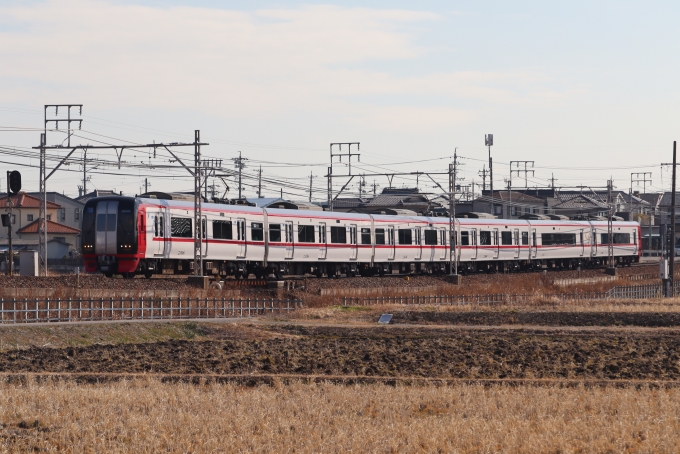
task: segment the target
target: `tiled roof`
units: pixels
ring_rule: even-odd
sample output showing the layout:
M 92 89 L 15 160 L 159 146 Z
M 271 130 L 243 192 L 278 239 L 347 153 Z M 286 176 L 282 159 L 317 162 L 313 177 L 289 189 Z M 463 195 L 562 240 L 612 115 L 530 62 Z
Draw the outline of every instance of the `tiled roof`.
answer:
M 369 201 L 369 199 L 355 198 L 338 198 L 333 201 L 333 206 L 336 208 L 346 208 L 357 207 L 362 205 Z
M 47 220 L 47 233 L 54 234 L 79 234 L 81 230 L 74 228 L 53 221 Z M 36 220 L 22 228 L 16 232 L 20 234 L 29 233 L 38 233 L 38 220 Z
M 604 209 L 609 208 L 607 204 L 593 198 L 584 194 L 559 194 L 558 199 L 560 202 L 551 208 L 568 209 L 570 208 L 575 209 Z
M 40 208 L 40 199 L 38 198 L 23 192 L 18 193 L 20 194 L 15 194 L 11 195 L 12 206 L 15 208 Z M 4 208 L 8 207 L 8 200 L 7 196 L 0 199 L 0 208 Z M 50 209 L 60 208 L 61 205 L 48 201 L 47 202 L 47 208 Z
M 543 204 L 544 200 L 543 199 L 528 195 L 521 192 L 513 191 L 494 191 L 494 198 L 498 200 L 516 202 L 520 203 Z
M 372 199 L 365 205 L 371 207 L 375 206 L 396 207 L 412 205 L 428 205 L 429 201 L 425 196 L 417 194 L 403 194 L 395 195 L 379 194 Z

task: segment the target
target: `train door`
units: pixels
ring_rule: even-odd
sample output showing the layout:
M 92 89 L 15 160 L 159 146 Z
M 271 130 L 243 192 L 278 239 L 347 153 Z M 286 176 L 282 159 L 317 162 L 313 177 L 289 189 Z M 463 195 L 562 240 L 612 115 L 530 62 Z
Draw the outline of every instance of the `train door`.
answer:
M 117 221 L 118 201 L 97 202 L 96 221 L 95 254 L 117 254 L 117 246 L 116 242 L 117 236 Z
M 284 236 L 286 248 L 286 254 L 285 259 L 294 259 L 294 249 L 293 226 L 293 221 L 285 221 L 284 226 L 284 230 L 285 234 Z
M 358 256 L 358 252 L 357 229 L 357 225 L 352 224 L 349 228 L 349 235 L 351 252 L 350 259 L 353 260 L 357 260 Z
M 164 256 L 165 252 L 166 243 L 165 230 L 165 219 L 164 210 L 159 213 L 153 215 L 153 237 L 154 256 Z
M 208 246 L 207 223 L 207 216 L 203 216 L 202 221 L 202 228 L 201 232 L 202 236 L 201 241 L 201 247 L 202 255 L 203 257 L 207 257 L 208 251 Z
M 591 257 L 596 257 L 597 255 L 598 250 L 597 229 L 593 228 L 592 227 L 591 244 Z
M 239 251 L 237 257 L 240 258 L 245 258 L 247 253 L 246 227 L 246 220 L 243 218 L 239 218 L 236 220 L 237 238 Z
M 470 245 L 472 246 L 471 251 L 472 251 L 471 258 L 472 260 L 476 260 L 477 258 L 478 251 L 477 246 L 478 242 L 477 241 L 477 229 L 472 229 L 469 231 L 470 237 Z
M 327 259 L 327 240 L 326 223 L 320 223 L 318 228 L 319 230 L 319 237 L 318 235 L 319 241 L 319 259 Z
M 445 228 L 441 228 L 440 231 L 440 239 L 439 243 L 443 246 L 440 250 L 441 251 L 440 256 L 440 260 L 447 260 L 448 258 L 447 238 L 447 229 Z
M 422 258 L 422 247 L 421 234 L 422 230 L 421 227 L 416 227 L 415 230 L 414 235 L 416 248 L 415 255 L 415 259 L 417 260 L 421 260 Z
M 515 248 L 514 249 L 515 252 L 514 257 L 516 259 L 520 258 L 520 234 L 519 229 L 514 229 L 513 238 Z
M 389 247 L 388 260 L 394 260 L 396 251 L 395 250 L 394 226 L 388 226 L 387 229 L 387 240 Z
M 638 253 L 638 233 L 637 229 L 633 229 L 632 233 L 631 233 L 633 241 L 634 249 L 634 255 L 637 255 Z
M 537 233 L 535 228 L 531 230 L 531 258 L 537 258 Z
M 585 251 L 585 232 L 583 228 L 582 230 L 581 228 L 579 238 L 580 236 L 580 241 L 581 247 L 580 256 L 583 256 Z
M 499 231 L 496 227 L 496 229 L 493 229 L 493 236 L 492 240 L 494 248 L 493 255 L 494 260 L 499 258 L 500 245 L 499 236 Z

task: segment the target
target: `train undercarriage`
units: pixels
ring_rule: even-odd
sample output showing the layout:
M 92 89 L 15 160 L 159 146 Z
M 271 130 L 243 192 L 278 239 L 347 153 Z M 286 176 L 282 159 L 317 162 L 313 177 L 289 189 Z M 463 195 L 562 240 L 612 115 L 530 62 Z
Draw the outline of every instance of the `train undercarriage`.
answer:
M 230 277 L 242 279 L 252 276 L 259 279 L 269 278 L 280 279 L 285 275 L 312 275 L 318 277 L 339 277 L 401 275 L 442 275 L 450 272 L 448 263 L 426 262 L 398 262 L 370 264 L 366 263 L 318 263 L 300 262 L 270 263 L 266 265 L 262 262 L 250 261 L 227 261 L 203 260 L 203 275 L 225 278 Z M 606 266 L 606 258 L 573 258 L 540 260 L 482 261 L 472 261 L 460 262 L 457 269 L 459 274 L 528 272 L 546 270 L 568 270 L 600 268 Z M 122 274 L 125 278 L 140 275 L 150 278 L 154 275 L 190 275 L 194 273 L 194 264 L 192 260 L 158 259 L 141 259 L 135 272 L 118 273 L 114 264 L 108 264 L 107 270 L 101 269 L 105 275 Z M 638 261 L 638 256 L 621 256 L 615 258 L 617 267 L 628 266 Z

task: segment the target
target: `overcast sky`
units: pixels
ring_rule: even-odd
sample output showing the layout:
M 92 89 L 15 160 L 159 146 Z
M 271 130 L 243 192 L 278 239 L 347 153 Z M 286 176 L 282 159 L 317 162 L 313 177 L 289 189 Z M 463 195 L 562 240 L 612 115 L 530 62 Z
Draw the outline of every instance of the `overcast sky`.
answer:
M 354 172 L 415 171 L 446 171 L 456 146 L 462 158 L 464 183 L 482 183 L 478 174 L 488 157 L 483 135 L 494 133 L 494 187 L 506 186 L 510 161 L 534 160 L 536 169 L 528 184 L 544 186 L 553 173 L 559 186 L 604 185 L 611 174 L 618 189 L 629 190 L 632 172 L 652 172 L 652 191 L 670 187 L 670 174 L 659 165 L 672 159 L 672 141 L 680 138 L 679 31 L 680 4 L 674 2 L 584 1 L 418 1 L 307 2 L 183 1 L 0 1 L 0 145 L 7 147 L 38 146 L 44 103 L 83 103 L 83 128 L 70 143 L 138 143 L 192 141 L 194 129 L 200 129 L 206 155 L 229 160 L 242 151 L 250 177 L 262 164 L 266 196 L 278 195 L 282 178 L 298 187 L 287 196 L 302 200 L 312 172 L 316 199 L 324 199 L 330 142 L 361 142 L 361 162 L 352 168 Z M 192 181 L 178 170 L 117 168 L 100 164 L 87 186 L 136 194 L 147 175 L 154 190 L 192 190 Z M 50 178 L 47 188 L 77 196 L 78 165 L 72 165 Z M 38 161 L 0 153 L 4 168 L 22 170 L 26 190 L 37 190 L 38 169 L 18 166 Z M 169 155 L 126 151 L 122 160 L 168 165 Z M 66 134 L 49 132 L 48 144 L 62 144 Z M 366 177 L 368 184 L 387 186 L 385 177 Z M 395 186 L 415 186 L 415 178 L 394 180 Z M 436 192 L 433 183 L 419 180 L 420 190 Z M 114 151 L 87 155 L 115 161 Z M 13 127 L 36 128 L 27 132 L 8 129 Z M 513 187 L 525 185 L 514 175 Z

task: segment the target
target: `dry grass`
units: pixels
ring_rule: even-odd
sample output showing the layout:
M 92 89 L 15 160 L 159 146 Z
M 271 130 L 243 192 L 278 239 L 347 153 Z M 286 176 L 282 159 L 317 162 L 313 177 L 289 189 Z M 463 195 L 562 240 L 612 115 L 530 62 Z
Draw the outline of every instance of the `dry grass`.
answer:
M 485 387 L 473 385 L 411 387 L 375 385 L 356 386 L 293 384 L 285 386 L 244 388 L 233 385 L 206 385 L 166 384 L 149 380 L 99 385 L 82 385 L 61 382 L 57 383 L 18 385 L 1 384 L 0 417 L 0 445 L 5 452 L 32 450 L 60 450 L 74 452 L 511 452 L 676 452 L 680 446 L 680 389 L 561 388 L 557 387 L 507 386 Z

